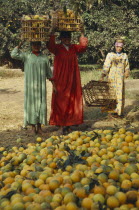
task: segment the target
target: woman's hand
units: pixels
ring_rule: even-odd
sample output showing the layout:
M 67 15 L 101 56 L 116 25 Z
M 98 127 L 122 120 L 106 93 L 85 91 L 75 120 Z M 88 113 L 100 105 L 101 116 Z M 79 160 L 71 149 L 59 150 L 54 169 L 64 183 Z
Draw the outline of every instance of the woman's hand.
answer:
M 24 40 L 20 41 L 17 47 L 20 49 L 24 42 Z
M 51 81 L 52 83 L 53 88 L 52 86 L 53 90 L 53 92 L 56 93 L 57 91 L 56 85 L 55 85 L 54 81 Z
M 100 81 L 104 81 L 104 77 L 107 75 L 103 74 L 102 74 L 99 80 Z
M 129 71 L 125 71 L 124 76 L 125 74 L 125 78 L 128 78 L 129 76 Z
M 56 26 L 52 27 L 50 30 L 50 34 L 53 35 L 55 34 L 56 30 Z

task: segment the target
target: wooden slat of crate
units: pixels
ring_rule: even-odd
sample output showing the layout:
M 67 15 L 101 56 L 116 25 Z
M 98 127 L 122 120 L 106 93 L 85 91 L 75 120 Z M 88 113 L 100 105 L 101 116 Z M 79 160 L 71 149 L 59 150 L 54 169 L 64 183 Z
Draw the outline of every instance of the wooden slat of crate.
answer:
M 47 41 L 49 36 L 50 24 L 50 20 L 42 20 L 36 19 L 26 20 L 22 19 L 22 24 L 21 35 L 22 39 L 24 39 L 30 41 Z
M 115 94 L 114 90 L 110 84 L 111 83 L 109 83 L 105 81 L 99 82 L 101 81 L 93 81 L 93 80 L 91 81 L 85 85 L 84 84 L 83 90 L 83 94 L 85 102 L 87 106 L 96 106 L 100 107 L 109 106 L 115 106 L 116 102 L 117 103 Z
M 72 31 L 70 32 L 76 31 L 80 31 L 82 22 L 80 17 L 75 18 L 67 17 L 65 16 L 64 18 L 57 15 L 59 14 L 56 13 L 52 15 L 52 23 L 54 27 L 55 27 L 57 32 L 64 31 Z

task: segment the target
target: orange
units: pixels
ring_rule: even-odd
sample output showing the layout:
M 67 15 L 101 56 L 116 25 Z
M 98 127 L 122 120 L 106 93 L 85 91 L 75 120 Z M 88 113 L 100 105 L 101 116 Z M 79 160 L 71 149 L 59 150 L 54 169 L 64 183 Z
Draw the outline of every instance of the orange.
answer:
M 77 204 L 73 202 L 69 202 L 66 206 L 66 210 L 78 210 L 79 209 L 77 205 L 75 205 Z M 65 210 L 65 208 L 62 209 Z
M 108 207 L 113 209 L 117 207 L 119 207 L 120 204 L 118 199 L 114 196 L 110 196 L 109 198 L 108 196 L 107 203 Z
M 64 204 L 68 204 L 70 202 L 76 202 L 76 197 L 74 193 L 71 192 L 67 193 L 64 197 L 64 201 L 63 199 Z
M 119 171 L 115 170 L 111 170 L 113 171 L 110 171 L 109 176 L 108 174 L 109 179 L 114 179 L 112 180 L 118 181 L 119 177 Z
M 127 199 L 127 201 L 130 203 L 135 203 L 137 201 L 138 197 L 137 193 L 138 195 L 137 191 L 135 191 L 131 190 L 133 191 L 129 191 L 126 193 Z
M 84 198 L 81 203 L 81 206 L 86 209 L 91 209 L 93 202 L 91 198 Z
M 132 184 L 130 180 L 123 180 L 121 184 L 121 188 L 127 190 L 131 188 Z
M 115 197 L 119 200 L 120 204 L 125 204 L 127 199 L 127 197 L 125 193 L 121 192 L 117 192 L 115 195 Z
M 79 188 L 75 188 L 73 192 L 74 192 L 76 196 L 80 198 L 84 198 L 88 196 L 87 195 L 85 188 L 81 187 L 83 188 L 80 187 Z
M 133 136 L 132 135 L 128 135 L 125 137 L 125 141 L 128 142 L 128 143 L 133 141 Z
M 107 187 L 106 192 L 106 193 L 110 195 L 114 195 L 118 190 L 117 187 L 113 186 L 115 185 L 111 185 Z
M 100 194 L 105 195 L 106 191 L 105 187 L 100 185 L 95 185 L 95 187 L 90 191 L 93 192 L 95 193 L 93 194 Z
M 50 180 L 49 185 L 50 190 L 54 191 L 54 190 L 60 186 L 60 182 L 57 180 Z

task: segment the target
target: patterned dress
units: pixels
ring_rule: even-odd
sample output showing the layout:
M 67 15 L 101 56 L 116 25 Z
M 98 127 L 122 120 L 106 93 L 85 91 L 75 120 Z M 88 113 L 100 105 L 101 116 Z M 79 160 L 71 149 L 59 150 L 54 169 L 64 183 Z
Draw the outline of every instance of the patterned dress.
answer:
M 109 52 L 104 63 L 103 70 L 103 74 L 107 75 L 108 76 L 108 80 L 111 82 L 113 87 L 114 87 L 116 94 L 117 102 L 117 106 L 115 110 L 113 111 L 115 112 L 119 115 L 122 115 L 123 113 L 124 104 L 125 100 L 125 90 L 124 79 L 124 75 L 126 71 L 130 71 L 129 67 L 129 63 L 128 58 L 126 53 L 122 53 L 118 54 L 118 53 L 111 52 L 110 54 Z
M 16 47 L 11 53 L 11 57 L 15 59 L 22 60 L 24 63 L 24 70 L 25 74 L 24 85 L 24 126 L 32 124 L 38 124 L 38 123 L 42 124 L 46 124 L 47 120 L 46 99 L 46 78 L 49 78 L 48 79 L 52 77 L 52 75 L 49 63 L 47 56 L 41 53 L 37 56 L 31 52 L 22 52 Z

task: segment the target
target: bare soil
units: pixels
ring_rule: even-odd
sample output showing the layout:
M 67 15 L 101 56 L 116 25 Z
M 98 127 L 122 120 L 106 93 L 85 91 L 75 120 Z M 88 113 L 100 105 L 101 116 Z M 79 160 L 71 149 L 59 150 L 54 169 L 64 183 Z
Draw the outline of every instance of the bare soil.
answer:
M 38 136 L 31 136 L 29 133 L 30 128 L 24 129 L 23 126 L 23 115 L 24 93 L 24 74 L 19 70 L 7 70 L 5 71 L 12 73 L 12 77 L 5 77 L 1 76 L 0 79 L 0 146 L 11 147 L 16 145 L 17 146 L 25 145 L 30 142 L 35 142 L 37 137 Z M 84 131 L 98 128 L 103 129 L 112 128 L 117 126 L 122 128 L 122 126 L 139 131 L 139 121 L 138 117 L 130 119 L 130 114 L 132 111 L 132 115 L 136 115 L 139 105 L 139 82 L 138 78 L 133 80 L 126 80 L 126 92 L 125 115 L 124 119 L 117 119 L 109 118 L 106 113 L 101 113 L 100 108 L 92 108 L 84 106 L 84 123 L 77 127 L 72 127 L 73 130 L 80 130 Z M 42 128 L 47 132 L 41 137 L 46 140 L 48 137 L 53 135 L 57 135 L 57 127 L 48 125 Z M 47 119 L 49 122 L 52 88 L 51 83 L 47 80 L 47 108 L 48 110 Z M 22 139 L 22 143 L 17 143 L 18 138 Z

